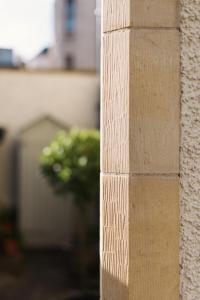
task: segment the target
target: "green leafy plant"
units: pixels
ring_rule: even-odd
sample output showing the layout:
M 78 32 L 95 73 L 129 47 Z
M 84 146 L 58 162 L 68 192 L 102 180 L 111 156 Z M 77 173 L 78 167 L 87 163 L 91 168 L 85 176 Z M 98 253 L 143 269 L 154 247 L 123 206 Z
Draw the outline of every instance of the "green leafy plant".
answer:
M 95 130 L 85 130 L 73 129 L 68 132 L 60 132 L 50 145 L 44 148 L 40 163 L 42 172 L 47 178 L 49 182 L 55 191 L 55 192 L 63 194 L 67 193 L 71 193 L 78 206 L 83 209 L 88 202 L 96 199 L 99 191 L 99 166 L 100 138 L 99 131 Z
M 98 130 L 85 130 L 73 129 L 68 132 L 60 132 L 50 145 L 44 148 L 40 161 L 41 170 L 44 176 L 46 176 L 50 184 L 56 193 L 63 194 L 67 194 L 71 193 L 76 204 L 79 209 L 79 221 L 78 219 L 79 227 L 79 267 L 82 285 L 85 286 L 85 281 L 87 277 L 88 257 L 88 250 L 87 246 L 88 230 L 87 210 L 88 204 L 92 201 L 97 201 L 99 192 L 99 180 L 100 158 L 100 135 Z

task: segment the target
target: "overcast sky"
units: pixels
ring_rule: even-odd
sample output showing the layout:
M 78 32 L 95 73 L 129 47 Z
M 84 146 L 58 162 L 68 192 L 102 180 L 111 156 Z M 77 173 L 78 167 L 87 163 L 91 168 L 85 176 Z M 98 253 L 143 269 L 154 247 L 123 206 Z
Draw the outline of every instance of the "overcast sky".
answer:
M 4 47 L 13 48 L 22 58 L 26 59 L 30 59 L 36 54 L 43 48 L 52 44 L 53 40 L 53 16 L 54 0 L 0 0 L 0 47 Z

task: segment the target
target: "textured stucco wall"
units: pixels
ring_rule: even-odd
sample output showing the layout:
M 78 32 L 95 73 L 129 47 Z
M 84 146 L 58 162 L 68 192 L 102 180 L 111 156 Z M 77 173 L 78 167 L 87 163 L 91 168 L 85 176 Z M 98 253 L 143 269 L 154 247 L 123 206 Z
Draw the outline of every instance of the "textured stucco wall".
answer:
M 181 21 L 182 43 L 182 104 L 182 122 L 181 175 L 182 190 L 181 191 L 181 228 L 182 232 L 181 241 L 181 295 L 183 300 L 200 300 L 200 0 L 181 0 Z

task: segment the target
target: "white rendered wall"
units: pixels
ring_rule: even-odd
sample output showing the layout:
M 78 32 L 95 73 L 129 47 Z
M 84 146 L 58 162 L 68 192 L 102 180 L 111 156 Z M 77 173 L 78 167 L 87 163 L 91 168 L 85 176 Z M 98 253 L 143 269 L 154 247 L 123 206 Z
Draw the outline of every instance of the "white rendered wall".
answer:
M 95 127 L 97 123 L 97 113 L 98 91 L 99 82 L 97 76 L 91 73 L 59 72 L 55 71 L 49 72 L 3 71 L 0 71 L 0 125 L 6 128 L 8 132 L 5 141 L 0 148 L 0 206 L 10 204 L 13 197 L 12 185 L 11 180 L 12 180 L 13 166 L 11 151 L 11 146 L 13 140 L 21 130 L 32 122 L 45 115 L 51 116 L 62 123 L 67 124 L 69 127 L 74 126 L 84 128 L 88 128 Z

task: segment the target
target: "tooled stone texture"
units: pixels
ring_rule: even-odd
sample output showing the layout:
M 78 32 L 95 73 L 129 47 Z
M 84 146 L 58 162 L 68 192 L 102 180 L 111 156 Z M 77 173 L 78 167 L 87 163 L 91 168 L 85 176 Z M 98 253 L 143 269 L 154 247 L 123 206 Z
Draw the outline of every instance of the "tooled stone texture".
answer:
M 181 300 L 200 300 L 200 0 L 181 0 L 181 18 L 182 48 L 181 52 L 182 60 L 182 74 L 181 78 L 182 84 L 182 118 L 181 125 L 182 129 L 181 146 L 181 231 Z

